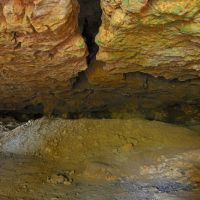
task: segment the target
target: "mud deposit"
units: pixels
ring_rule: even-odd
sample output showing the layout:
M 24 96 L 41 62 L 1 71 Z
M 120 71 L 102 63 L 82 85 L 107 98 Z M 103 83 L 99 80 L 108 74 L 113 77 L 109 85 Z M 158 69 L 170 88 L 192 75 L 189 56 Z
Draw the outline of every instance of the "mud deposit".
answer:
M 197 128 L 192 129 L 154 121 L 149 121 L 141 119 L 123 120 L 93 120 L 89 119 L 73 120 L 67 120 L 55 118 L 48 119 L 43 118 L 20 125 L 11 131 L 1 123 L 0 136 L 0 200 L 50 200 L 142 200 L 196 200 L 200 199 L 200 135 Z

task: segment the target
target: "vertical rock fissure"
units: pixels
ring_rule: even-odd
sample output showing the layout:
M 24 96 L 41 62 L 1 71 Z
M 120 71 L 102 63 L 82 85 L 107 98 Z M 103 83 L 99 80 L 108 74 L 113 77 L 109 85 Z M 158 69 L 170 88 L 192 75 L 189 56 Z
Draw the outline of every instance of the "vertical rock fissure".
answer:
M 95 38 L 99 30 L 99 28 L 101 24 L 101 18 L 102 12 L 100 4 L 100 0 L 78 0 L 79 6 L 80 4 L 79 23 L 79 28 L 82 35 L 88 48 L 89 55 L 87 57 L 87 62 L 88 66 L 90 66 L 92 61 L 96 58 L 96 54 L 97 54 L 99 48 L 97 44 L 95 42 Z

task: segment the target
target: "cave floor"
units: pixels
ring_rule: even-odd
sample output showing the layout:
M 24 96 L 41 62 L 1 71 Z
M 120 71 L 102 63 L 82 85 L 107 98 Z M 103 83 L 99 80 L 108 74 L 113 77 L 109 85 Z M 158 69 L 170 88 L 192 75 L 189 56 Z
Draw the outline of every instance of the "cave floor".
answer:
M 76 127 L 82 127 L 82 133 L 77 132 L 76 128 L 74 130 L 76 137 L 80 139 L 82 144 L 84 144 L 91 140 L 106 149 L 108 153 L 100 148 L 96 148 L 97 144 L 88 148 L 81 146 L 79 153 L 72 150 L 79 145 L 65 132 L 65 134 L 72 146 L 66 143 L 66 148 L 70 151 L 64 150 L 61 156 L 50 159 L 41 147 L 36 154 L 32 156 L 24 144 L 28 142 L 26 139 L 20 146 L 26 149 L 26 153 L 20 154 L 18 149 L 15 154 L 14 150 L 10 153 L 1 150 L 0 159 L 0 200 L 47 200 L 129 200 L 200 200 L 200 136 L 198 132 L 190 130 L 186 128 L 158 122 L 150 122 L 137 120 L 133 122 L 129 120 L 122 131 L 121 120 L 106 121 L 105 126 L 101 126 L 102 122 L 89 120 L 89 122 L 83 121 L 77 123 L 73 122 Z M 51 122 L 45 119 L 40 126 L 40 131 L 47 127 L 59 129 L 59 136 L 64 122 L 57 121 Z M 82 124 L 89 124 L 94 128 L 100 129 L 101 135 L 95 135 L 95 140 L 90 134 L 92 131 L 87 135 L 84 134 L 86 131 Z M 136 130 L 138 125 L 143 123 L 138 133 L 125 134 L 124 131 L 133 126 Z M 34 122 L 31 124 L 19 129 L 21 134 L 34 127 L 39 124 Z M 5 133 L 6 137 L 9 138 L 7 149 L 11 152 L 10 141 L 18 141 L 10 137 L 15 131 Z M 119 142 L 113 135 L 116 130 L 123 133 L 119 138 Z M 5 140 L 3 135 L 1 132 L 0 143 Z M 109 144 L 105 145 L 106 140 L 109 140 Z M 152 130 L 147 130 L 149 125 Z M 89 157 L 84 157 L 84 152 Z M 52 149 L 48 146 L 48 152 Z M 134 135 L 134 140 L 130 140 Z M 27 146 L 31 147 L 30 142 Z

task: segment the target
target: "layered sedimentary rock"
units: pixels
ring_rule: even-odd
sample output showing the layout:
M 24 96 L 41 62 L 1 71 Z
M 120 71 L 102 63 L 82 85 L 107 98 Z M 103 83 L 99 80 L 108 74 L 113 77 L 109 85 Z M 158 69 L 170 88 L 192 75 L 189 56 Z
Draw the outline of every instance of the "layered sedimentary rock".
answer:
M 86 59 L 87 53 L 85 44 L 83 39 L 78 31 L 78 17 L 79 7 L 77 2 L 73 0 L 4 0 L 0 2 L 0 103 L 0 110 L 11 109 L 15 109 L 39 102 L 49 102 L 59 94 L 66 93 L 71 88 L 72 80 L 80 72 L 86 69 Z
M 200 63 L 199 59 L 200 55 L 200 0 L 195 0 L 191 1 L 185 0 L 176 1 L 172 0 L 102 0 L 103 18 L 103 22 L 96 40 L 100 48 L 98 56 L 98 60 L 104 61 L 105 65 L 104 69 L 111 71 L 110 73 L 121 73 L 138 72 L 138 71 L 158 77 L 163 77 L 167 79 L 171 79 L 186 80 L 196 78 L 200 76 Z

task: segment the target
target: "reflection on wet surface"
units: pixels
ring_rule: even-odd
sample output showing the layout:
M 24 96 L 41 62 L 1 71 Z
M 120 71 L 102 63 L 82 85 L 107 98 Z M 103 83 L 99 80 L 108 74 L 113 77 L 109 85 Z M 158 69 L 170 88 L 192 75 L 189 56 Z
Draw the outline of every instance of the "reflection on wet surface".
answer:
M 11 155 L 1 155 L 0 174 L 0 199 L 4 200 L 11 199 L 50 199 L 91 200 L 98 200 L 102 199 L 109 200 L 139 200 L 148 199 L 155 200 L 159 199 L 163 200 L 170 199 L 188 199 L 198 200 L 200 196 L 200 167 L 199 169 L 200 160 L 198 155 L 200 155 L 200 150 L 193 151 L 182 153 L 172 158 L 164 158 L 164 160 L 156 165 L 144 165 L 139 168 L 140 173 L 118 177 L 116 179 L 112 180 L 99 179 L 94 176 L 89 178 L 84 175 L 84 173 L 73 173 L 70 178 L 74 181 L 69 186 L 61 182 L 57 182 L 49 183 L 47 178 L 58 172 L 69 170 L 66 165 L 58 166 L 53 162 L 46 161 L 32 157 L 28 157 Z M 134 168 L 134 165 L 128 167 Z
M 185 128 L 163 123 L 146 121 L 137 119 L 133 120 L 87 120 L 69 121 L 57 119 L 42 119 L 36 121 L 30 122 L 12 131 L 1 133 L 0 143 L 3 142 L 1 147 L 11 151 L 18 151 L 18 156 L 14 153 L 0 153 L 0 200 L 92 200 L 200 200 L 200 138 L 198 133 Z

